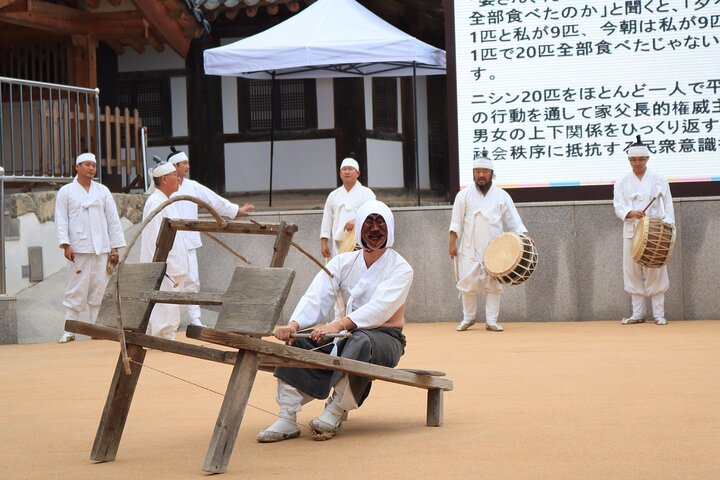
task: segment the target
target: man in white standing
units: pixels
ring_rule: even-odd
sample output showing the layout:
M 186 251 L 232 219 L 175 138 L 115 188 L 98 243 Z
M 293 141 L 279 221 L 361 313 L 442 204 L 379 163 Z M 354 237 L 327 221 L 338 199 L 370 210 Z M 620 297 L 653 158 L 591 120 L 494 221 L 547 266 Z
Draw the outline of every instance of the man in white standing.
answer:
M 80 312 L 88 306 L 91 324 L 96 322 L 105 289 L 111 275 L 107 267 L 109 259 L 113 263 L 118 261 L 118 249 L 126 246 L 122 228 L 114 199 L 106 186 L 93 181 L 97 170 L 96 157 L 91 153 L 83 153 L 76 158 L 75 167 L 77 174 L 73 181 L 60 189 L 56 198 L 55 215 L 58 243 L 67 261 L 67 285 L 63 303 L 65 310 L 65 320 L 77 320 Z M 72 333 L 64 332 L 58 343 L 66 343 L 76 339 Z
M 632 239 L 639 220 L 646 215 L 661 217 L 664 223 L 674 224 L 674 212 L 672 198 L 667 180 L 662 176 L 646 168 L 651 153 L 647 146 L 643 144 L 638 136 L 637 141 L 628 148 L 627 154 L 632 170 L 614 184 L 614 198 L 613 202 L 616 215 L 623 221 L 623 268 L 624 288 L 631 296 L 632 316 L 622 319 L 621 325 L 644 323 L 646 314 L 646 300 L 648 296 L 651 300 L 654 319 L 657 325 L 666 325 L 664 306 L 665 293 L 669 288 L 669 280 L 666 265 L 659 268 L 646 268 L 634 262 L 631 252 Z M 643 211 L 649 203 L 648 211 Z
M 182 291 L 184 280 L 189 271 L 188 258 L 188 251 L 185 238 L 185 232 L 177 231 L 175 237 L 173 245 L 168 255 L 166 273 L 161 284 L 160 291 Z M 146 201 L 143 212 L 143 221 L 178 189 L 178 174 L 172 163 L 166 161 L 150 171 L 155 188 Z M 179 305 L 158 303 L 154 305 L 147 329 L 147 334 L 174 340 L 180 323 Z M 158 235 L 164 218 L 180 218 L 176 202 L 167 206 L 148 223 L 142 232 L 140 262 L 152 262 L 155 254 Z
M 454 201 L 449 232 L 449 254 L 454 260 L 457 256 L 458 277 L 457 287 L 461 293 L 463 312 L 463 319 L 457 327 L 457 331 L 464 331 L 476 323 L 477 305 L 477 296 L 484 291 L 486 296 L 485 309 L 486 329 L 492 331 L 503 331 L 503 327 L 497 323 L 503 288 L 499 282 L 488 275 L 484 265 L 484 256 L 489 243 L 504 232 L 504 226 L 510 231 L 529 236 L 512 200 L 507 192 L 493 184 L 494 174 L 494 163 L 484 153 L 473 161 L 473 172 L 474 184 L 460 191 Z M 460 237 L 460 248 L 456 245 Z
M 327 198 L 324 208 L 322 220 L 320 237 L 321 243 L 321 252 L 324 258 L 329 259 L 338 254 L 338 247 L 348 233 L 352 231 L 355 225 L 355 215 L 359 207 L 364 203 L 371 200 L 375 200 L 375 195 L 370 188 L 363 186 L 358 180 L 360 173 L 358 162 L 352 158 L 345 158 L 341 164 L 339 175 L 342 181 L 343 185 L 332 191 Z
M 184 152 L 173 149 L 167 160 L 174 165 L 177 171 L 179 180 L 179 189 L 171 197 L 186 195 L 194 197 L 207 203 L 222 216 L 230 218 L 236 218 L 240 216 L 247 216 L 250 210 L 254 208 L 253 204 L 247 203 L 241 207 L 223 198 L 213 191 L 198 182 L 187 177 L 190 169 L 188 155 Z M 202 246 L 200 232 L 189 232 L 184 232 L 188 253 L 189 270 L 184 282 L 183 291 L 198 292 L 200 287 L 197 257 L 197 249 Z M 188 201 L 180 201 L 175 204 L 180 219 L 198 219 L 198 204 Z M 201 308 L 197 305 L 186 305 L 191 325 L 203 326 L 201 319 Z

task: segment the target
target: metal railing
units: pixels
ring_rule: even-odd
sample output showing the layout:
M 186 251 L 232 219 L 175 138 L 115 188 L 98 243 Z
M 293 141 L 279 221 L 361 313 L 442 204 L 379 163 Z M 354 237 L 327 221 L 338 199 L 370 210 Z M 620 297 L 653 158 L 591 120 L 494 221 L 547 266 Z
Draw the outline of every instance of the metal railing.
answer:
M 4 216 L 4 182 L 67 182 L 72 180 L 74 159 L 81 153 L 92 150 L 100 158 L 100 140 L 99 90 L 10 78 L 0 76 L 0 167 L 5 175 L 0 175 L 0 294 L 6 294 Z
M 92 150 L 100 158 L 100 123 L 99 90 L 4 77 L 0 77 L 0 166 L 5 167 L 5 181 L 21 181 L 40 182 L 66 180 L 72 179 L 74 159 L 81 153 Z

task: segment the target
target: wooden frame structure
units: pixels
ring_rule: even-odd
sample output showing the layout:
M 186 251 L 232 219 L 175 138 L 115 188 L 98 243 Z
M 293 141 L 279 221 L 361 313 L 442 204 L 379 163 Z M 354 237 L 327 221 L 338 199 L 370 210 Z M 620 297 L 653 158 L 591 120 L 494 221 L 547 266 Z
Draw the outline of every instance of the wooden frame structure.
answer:
M 450 380 L 442 378 L 443 372 L 395 369 L 323 354 L 263 340 L 259 337 L 271 335 L 280 315 L 294 277 L 294 271 L 282 268 L 297 226 L 285 223 L 261 225 L 230 220 L 224 228 L 213 221 L 165 220 L 158 236 L 156 253 L 152 263 L 124 265 L 128 281 L 119 282 L 123 309 L 123 328 L 132 372 L 126 375 L 122 355 L 118 360 L 91 453 L 91 459 L 100 462 L 111 461 L 115 459 L 136 386 L 138 382 L 147 348 L 151 348 L 197 358 L 234 365 L 202 469 L 210 473 L 224 473 L 227 468 L 258 369 L 272 369 L 276 366 L 324 368 L 428 390 L 426 426 L 441 426 L 443 417 L 443 391 L 452 390 L 454 384 Z M 276 236 L 270 268 L 238 267 L 225 294 L 157 291 L 165 273 L 165 263 L 177 230 L 270 235 Z M 187 337 L 238 349 L 228 351 L 145 335 L 152 307 L 156 303 L 221 305 L 220 314 L 215 328 L 188 326 Z M 67 320 L 64 328 L 68 331 L 110 340 L 118 340 L 118 329 L 108 325 L 113 323 L 117 294 L 113 277 L 105 294 L 97 325 Z

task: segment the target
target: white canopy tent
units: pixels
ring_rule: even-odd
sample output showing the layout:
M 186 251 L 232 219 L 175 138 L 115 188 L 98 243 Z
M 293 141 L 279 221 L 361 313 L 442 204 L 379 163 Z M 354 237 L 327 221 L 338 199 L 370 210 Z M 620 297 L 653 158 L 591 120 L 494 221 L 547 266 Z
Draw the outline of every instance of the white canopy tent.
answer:
M 276 26 L 258 34 L 225 46 L 209 49 L 204 52 L 205 74 L 236 76 L 257 79 L 292 79 L 373 76 L 413 76 L 414 115 L 415 129 L 417 131 L 417 95 L 415 81 L 416 76 L 444 74 L 446 66 L 445 52 L 421 41 L 394 27 L 353 0 L 319 0 L 304 10 Z M 415 134 L 416 186 L 419 200 L 419 172 L 417 138 Z M 271 129 L 270 200 L 272 196 L 273 133 Z

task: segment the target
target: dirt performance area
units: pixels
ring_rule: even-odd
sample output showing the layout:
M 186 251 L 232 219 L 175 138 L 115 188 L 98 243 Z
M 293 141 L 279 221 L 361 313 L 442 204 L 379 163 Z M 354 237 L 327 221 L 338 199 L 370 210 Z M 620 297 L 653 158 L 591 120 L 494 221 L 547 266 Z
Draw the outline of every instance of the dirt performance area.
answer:
M 405 330 L 409 344 L 399 367 L 446 371 L 455 389 L 444 394 L 444 426 L 425 427 L 426 390 L 376 381 L 366 404 L 352 413 L 338 435 L 328 442 L 315 442 L 304 426 L 300 438 L 274 444 L 256 444 L 255 434 L 275 420 L 274 379 L 270 373 L 259 372 L 227 472 L 222 478 L 363 479 L 381 478 L 606 479 L 720 479 L 720 346 L 720 321 L 675 321 L 664 327 L 649 323 L 623 327 L 616 321 L 568 323 L 505 323 L 505 333 L 488 332 L 479 324 L 460 334 L 451 323 L 409 324 Z M 88 458 L 119 352 L 118 343 L 99 340 L 80 340 L 67 344 L 2 345 L 0 349 L 0 479 L 118 479 L 135 478 L 178 479 L 206 477 L 201 468 L 232 366 L 150 350 L 147 357 L 115 462 L 95 463 Z M 321 413 L 324 402 L 316 401 L 306 405 L 297 418 L 304 425 Z

